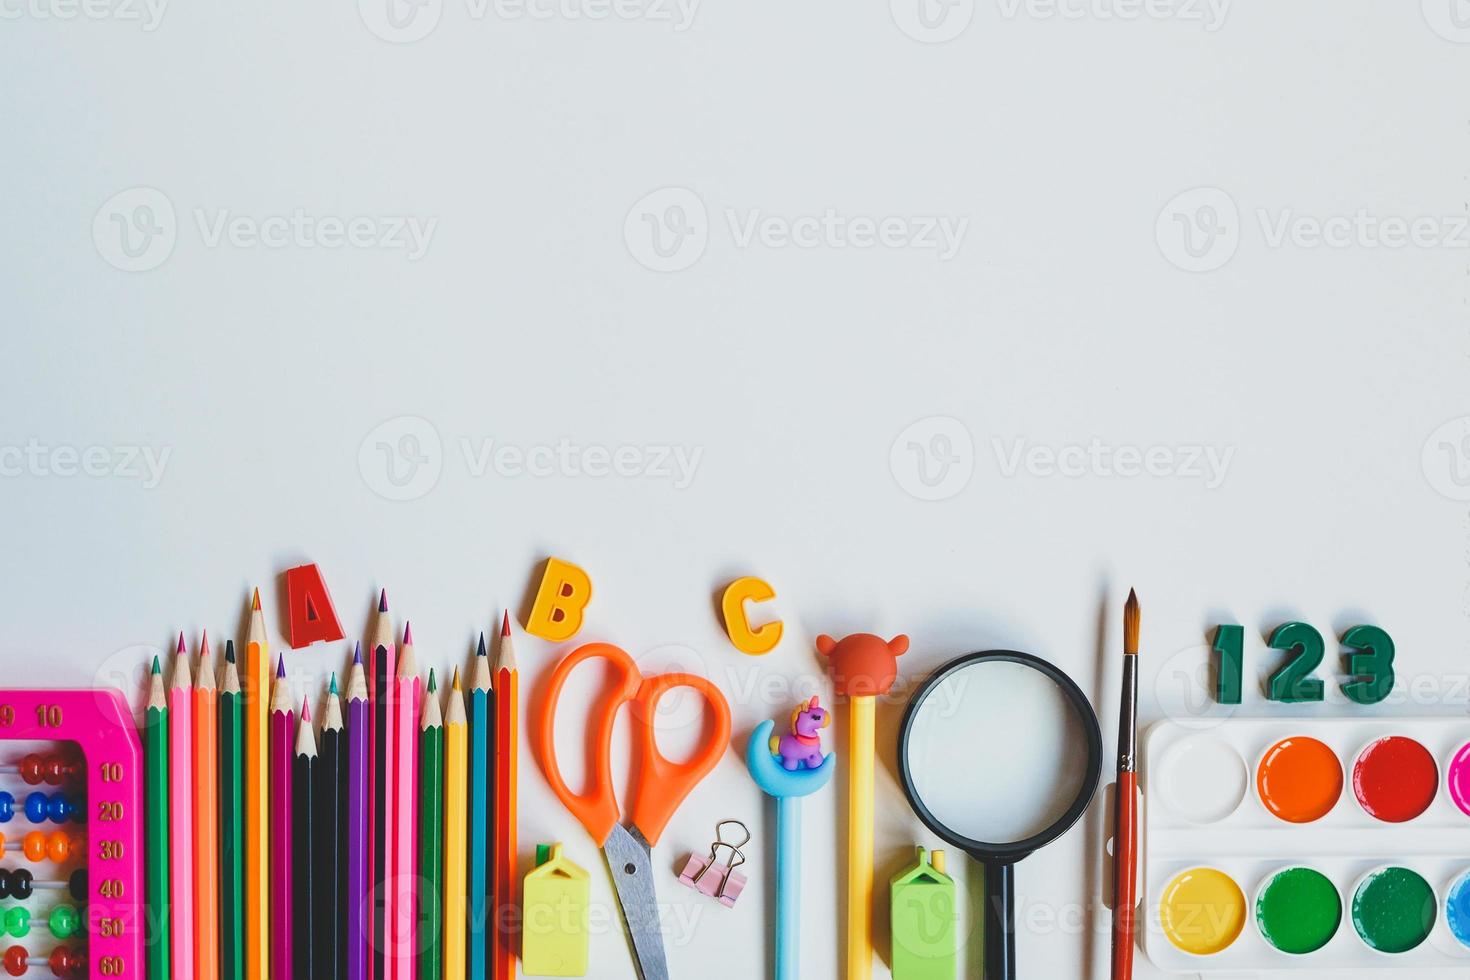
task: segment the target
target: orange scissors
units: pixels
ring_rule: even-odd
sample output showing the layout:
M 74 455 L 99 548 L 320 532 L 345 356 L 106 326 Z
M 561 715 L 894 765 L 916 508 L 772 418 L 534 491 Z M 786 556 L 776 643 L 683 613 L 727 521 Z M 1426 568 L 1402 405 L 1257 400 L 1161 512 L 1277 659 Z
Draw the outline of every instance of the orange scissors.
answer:
M 650 852 L 678 806 L 719 760 L 729 742 L 731 722 L 728 704 L 719 689 L 704 678 L 682 672 L 644 677 L 631 657 L 622 648 L 606 643 L 588 643 L 574 650 L 554 669 L 536 725 L 534 744 L 543 772 L 557 797 L 581 822 L 601 848 L 609 868 L 642 980 L 668 980 Z M 555 755 L 554 724 L 557 704 L 566 679 L 575 667 L 593 658 L 609 662 L 615 678 L 584 715 L 587 720 L 589 789 L 580 796 L 567 787 Z M 702 695 L 708 707 L 704 736 L 689 761 L 675 764 L 660 753 L 655 740 L 655 714 L 659 698 L 676 688 L 690 688 Z M 610 746 L 617 712 L 629 701 L 633 705 L 632 782 L 627 827 L 621 821 L 611 779 Z

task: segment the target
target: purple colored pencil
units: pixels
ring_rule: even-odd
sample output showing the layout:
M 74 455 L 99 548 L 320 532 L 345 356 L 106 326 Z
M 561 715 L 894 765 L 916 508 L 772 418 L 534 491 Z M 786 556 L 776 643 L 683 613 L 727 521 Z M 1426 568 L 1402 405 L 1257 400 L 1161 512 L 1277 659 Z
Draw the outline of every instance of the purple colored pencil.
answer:
M 347 883 L 345 896 L 347 915 L 347 980 L 367 980 L 370 966 L 369 947 L 373 925 L 369 883 L 372 858 L 372 842 L 369 826 L 371 815 L 370 786 L 371 710 L 360 646 L 355 651 L 347 686 L 348 709 L 347 714 Z
M 293 866 L 293 795 L 292 790 L 296 732 L 289 686 L 285 679 L 283 656 L 279 660 L 270 708 L 270 751 L 271 811 L 270 832 L 272 880 L 266 889 L 270 895 L 271 980 L 292 980 L 294 974 L 293 917 L 292 885 L 296 872 Z

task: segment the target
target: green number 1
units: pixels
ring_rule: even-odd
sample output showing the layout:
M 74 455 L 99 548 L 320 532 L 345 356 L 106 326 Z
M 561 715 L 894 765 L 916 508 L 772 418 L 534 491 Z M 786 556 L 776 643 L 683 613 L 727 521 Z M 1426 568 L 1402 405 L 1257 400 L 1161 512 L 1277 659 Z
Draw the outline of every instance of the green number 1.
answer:
M 1224 624 L 1217 627 L 1212 651 L 1219 655 L 1216 667 L 1216 701 L 1221 704 L 1237 705 L 1241 703 L 1243 668 L 1243 626 L 1235 624 Z
M 1341 642 L 1353 652 L 1348 657 L 1348 674 L 1357 679 L 1344 684 L 1341 689 L 1353 701 L 1360 704 L 1375 704 L 1384 700 L 1392 690 L 1395 682 L 1393 666 L 1395 647 L 1391 637 L 1381 627 L 1360 625 L 1347 630 Z

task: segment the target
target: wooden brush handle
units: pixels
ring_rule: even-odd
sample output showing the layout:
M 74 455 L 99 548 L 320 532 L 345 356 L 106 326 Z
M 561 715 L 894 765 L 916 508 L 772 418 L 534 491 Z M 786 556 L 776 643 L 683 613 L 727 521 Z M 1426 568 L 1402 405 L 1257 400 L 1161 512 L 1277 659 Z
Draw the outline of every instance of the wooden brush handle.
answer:
M 1134 939 L 1137 902 L 1136 888 L 1137 876 L 1137 774 L 1133 770 L 1119 773 L 1116 789 L 1116 816 L 1114 832 L 1114 892 L 1113 911 L 1112 980 L 1131 980 L 1135 943 Z

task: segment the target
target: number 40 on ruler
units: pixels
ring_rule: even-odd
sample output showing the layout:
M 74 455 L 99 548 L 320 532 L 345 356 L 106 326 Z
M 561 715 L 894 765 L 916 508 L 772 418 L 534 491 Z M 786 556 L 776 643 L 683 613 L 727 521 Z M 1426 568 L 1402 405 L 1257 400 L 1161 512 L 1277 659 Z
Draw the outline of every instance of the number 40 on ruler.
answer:
M 1269 648 L 1288 652 L 1287 662 L 1271 676 L 1268 683 L 1268 700 L 1290 703 L 1324 701 L 1325 683 L 1312 675 L 1324 658 L 1325 644 L 1321 633 L 1309 624 L 1295 621 L 1282 624 L 1273 631 L 1267 642 Z M 1346 651 L 1350 680 L 1341 685 L 1343 692 L 1351 701 L 1366 705 L 1384 701 L 1394 686 L 1394 644 L 1388 633 L 1377 626 L 1359 625 L 1346 630 L 1340 642 Z M 1218 656 L 1216 695 L 1219 702 L 1225 704 L 1241 704 L 1244 630 L 1242 626 L 1230 624 L 1217 627 L 1212 651 Z

